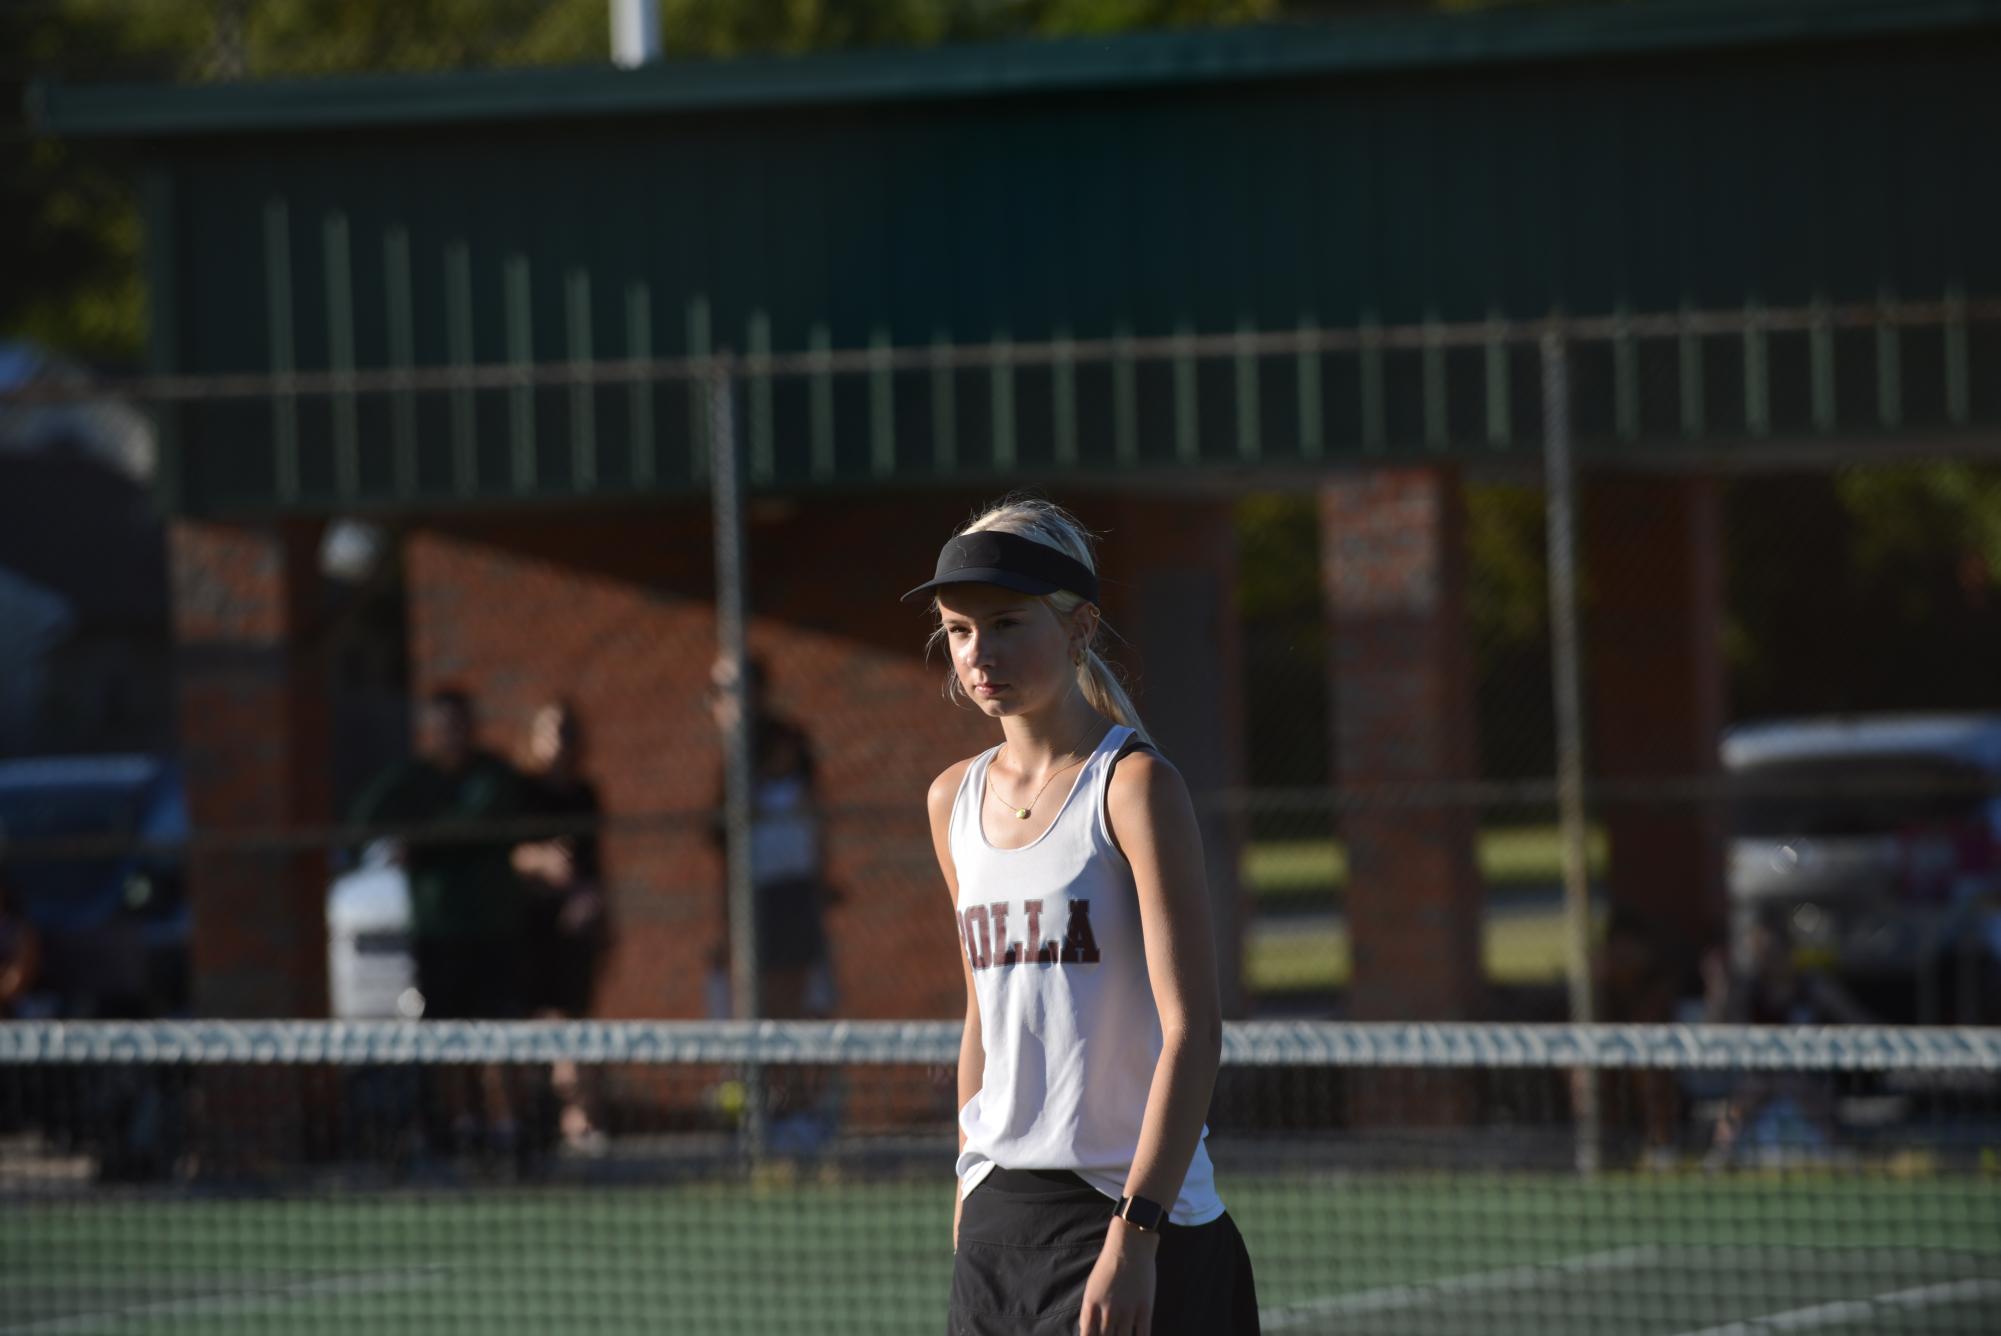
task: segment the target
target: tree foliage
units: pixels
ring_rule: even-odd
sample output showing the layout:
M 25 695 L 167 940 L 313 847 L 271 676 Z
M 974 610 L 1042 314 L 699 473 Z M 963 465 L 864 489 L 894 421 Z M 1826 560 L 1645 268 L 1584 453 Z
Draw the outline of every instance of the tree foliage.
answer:
M 1785 475 L 1738 480 L 1727 493 L 1730 611 L 1726 648 L 1731 666 L 1731 709 L 1735 716 L 1901 709 L 1994 708 L 1993 666 L 2001 658 L 2001 465 L 1947 461 L 1851 468 L 1832 475 Z
M 10 261 L 0 268 L 0 337 L 23 337 L 97 362 L 130 363 L 143 348 L 145 326 L 139 228 L 130 180 L 114 159 L 32 134 L 19 115 L 31 80 L 211 81 L 603 63 L 609 59 L 609 0 L 0 0 L 0 106 L 0 244 Z M 1240 22 L 1274 17 L 1280 0 L 660 0 L 664 55 L 691 59 L 1023 37 L 1105 33 L 1147 27 Z

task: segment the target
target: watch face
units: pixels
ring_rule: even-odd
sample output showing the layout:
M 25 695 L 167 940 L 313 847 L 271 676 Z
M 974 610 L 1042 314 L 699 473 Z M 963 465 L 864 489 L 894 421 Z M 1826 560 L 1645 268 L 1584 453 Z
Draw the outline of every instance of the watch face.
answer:
M 1166 1211 L 1157 1204 L 1144 1198 L 1128 1197 L 1121 1202 L 1118 1213 L 1140 1229 L 1158 1230 L 1166 1217 Z

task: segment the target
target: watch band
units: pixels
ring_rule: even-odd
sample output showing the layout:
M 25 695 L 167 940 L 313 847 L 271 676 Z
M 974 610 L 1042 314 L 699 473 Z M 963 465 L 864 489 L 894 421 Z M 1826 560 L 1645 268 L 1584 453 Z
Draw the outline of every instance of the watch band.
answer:
M 1143 1197 L 1127 1196 L 1121 1198 L 1114 1213 L 1134 1227 L 1146 1232 L 1158 1232 L 1167 1221 L 1168 1211 L 1157 1203 Z

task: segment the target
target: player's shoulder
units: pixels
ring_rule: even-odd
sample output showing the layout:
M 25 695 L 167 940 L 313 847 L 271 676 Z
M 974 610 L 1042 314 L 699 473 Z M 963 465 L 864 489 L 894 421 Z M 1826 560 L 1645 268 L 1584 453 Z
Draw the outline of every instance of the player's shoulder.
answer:
M 1158 749 L 1134 735 L 1115 757 L 1106 790 L 1104 818 L 1113 843 L 1130 861 L 1139 847 L 1154 848 L 1162 831 L 1188 825 L 1193 806 L 1182 774 Z
M 927 793 L 927 807 L 934 817 L 940 816 L 949 811 L 969 769 L 984 753 L 980 753 L 962 759 L 947 766 L 930 783 Z
M 1158 748 L 1135 731 L 1122 742 L 1112 759 L 1110 782 L 1114 788 L 1145 789 L 1164 783 L 1182 783 L 1180 772 Z
M 1113 759 L 1107 790 L 1107 801 L 1115 809 L 1185 799 L 1188 788 L 1178 768 L 1156 747 L 1135 733 L 1124 742 Z

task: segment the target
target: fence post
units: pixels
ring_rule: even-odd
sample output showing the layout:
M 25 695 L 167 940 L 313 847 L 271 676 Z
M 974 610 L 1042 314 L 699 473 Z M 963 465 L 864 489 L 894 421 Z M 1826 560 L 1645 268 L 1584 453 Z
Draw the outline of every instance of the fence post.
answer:
M 1541 338 L 1542 385 L 1550 611 L 1557 739 L 1557 773 L 1564 880 L 1566 955 L 1571 1021 L 1588 1024 L 1595 1020 L 1591 984 L 1590 909 L 1586 839 L 1579 643 L 1576 609 L 1574 472 L 1571 449 L 1570 390 L 1566 339 L 1560 325 L 1552 322 Z M 1599 1162 L 1599 1116 L 1596 1072 L 1582 1070 L 1572 1082 L 1576 1100 L 1576 1163 L 1580 1173 L 1595 1173 Z
M 730 668 L 720 684 L 734 699 L 733 722 L 725 737 L 725 817 L 733 1015 L 744 1022 L 761 1018 L 763 1008 L 755 894 L 750 857 L 753 771 L 752 736 L 753 711 L 758 708 L 747 668 L 746 637 L 748 590 L 741 476 L 734 407 L 735 379 L 731 355 L 725 350 L 708 359 L 702 382 L 706 398 L 716 575 L 716 613 L 719 656 Z M 760 1065 L 753 1061 L 743 1068 L 745 1149 L 753 1161 L 760 1159 L 765 1138 L 764 1080 Z

